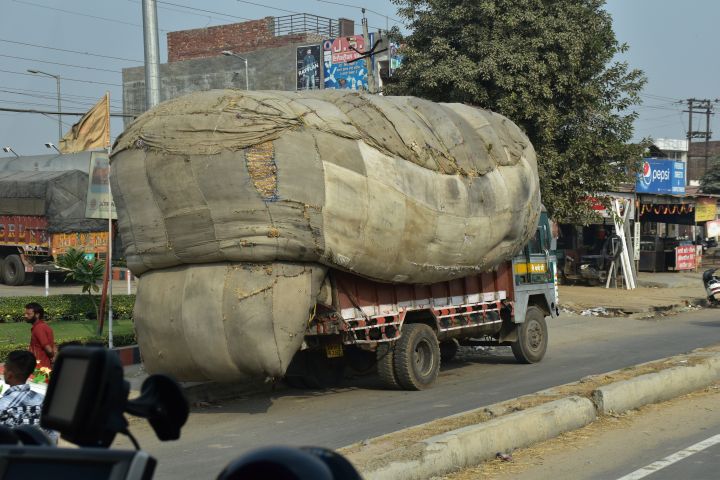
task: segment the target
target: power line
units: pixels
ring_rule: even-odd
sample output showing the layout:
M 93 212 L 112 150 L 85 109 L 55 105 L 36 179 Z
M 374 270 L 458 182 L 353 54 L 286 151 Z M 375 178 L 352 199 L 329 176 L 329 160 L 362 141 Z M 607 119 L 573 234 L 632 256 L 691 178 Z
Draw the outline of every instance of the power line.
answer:
M 218 13 L 218 15 L 226 17 L 226 18 L 217 17 L 204 14 L 200 13 L 196 13 L 189 11 L 175 9 L 168 7 L 162 6 L 158 6 L 159 9 L 190 15 L 206 18 L 214 19 L 218 20 L 227 21 L 227 18 L 238 18 L 236 17 L 229 17 L 222 13 Z M 131 3 L 141 4 L 141 0 L 126 0 Z M 194 7 L 183 7 L 190 9 Z M 164 3 L 162 2 L 155 2 L 158 3 Z
M 266 8 L 287 13 L 296 14 L 302 13 L 304 12 L 293 11 L 267 5 L 259 3 L 243 0 L 236 0 L 237 2 Z
M 160 4 L 171 5 L 177 7 L 184 8 L 190 10 L 219 15 L 231 18 L 251 21 L 255 19 L 238 16 L 223 13 L 214 11 L 197 8 L 165 1 L 156 0 L 156 3 Z
M 5 93 L 12 94 L 10 95 L 26 96 L 37 99 L 43 99 L 54 100 L 57 98 L 56 93 L 48 92 L 48 94 L 40 94 L 26 93 L 10 90 L 0 89 L 0 92 Z M 63 96 L 63 102 L 67 102 L 76 104 L 82 106 L 93 106 L 98 102 L 94 102 L 87 100 L 79 100 L 70 98 L 66 98 L 69 96 Z M 115 105 L 119 108 L 122 106 Z
M 665 100 L 670 101 L 674 103 L 680 103 L 684 102 L 681 99 L 664 96 L 647 93 L 639 93 L 638 95 L 642 97 L 645 97 L 650 98 L 656 100 Z
M 121 70 L 115 70 L 107 69 L 96 67 L 92 67 L 70 64 L 68 64 L 50 61 L 9 55 L 4 54 L 0 54 L 0 57 L 10 58 L 14 59 L 30 61 L 68 67 L 85 69 L 99 71 L 115 73 L 122 73 Z
M 87 80 L 77 79 L 65 77 L 60 77 L 64 81 L 79 82 L 84 83 L 105 85 L 112 86 L 122 87 L 122 85 L 113 83 L 102 82 Z M 18 72 L 0 69 L 0 72 L 19 75 L 30 76 L 36 77 L 32 74 L 23 72 Z
M 18 92 L 23 92 L 53 95 L 56 95 L 56 91 L 27 89 L 15 87 L 6 87 Z M 103 96 L 92 96 L 63 93 L 63 98 L 70 97 L 80 99 L 87 99 L 92 100 L 96 102 Z M 111 102 L 121 102 L 118 100 L 112 100 L 111 98 Z
M 37 114 L 63 115 L 72 116 L 83 116 L 87 114 L 87 112 L 69 112 L 45 111 L 30 109 L 24 109 L 10 108 L 0 107 L 0 112 L 32 113 Z M 138 116 L 138 115 L 119 113 L 112 113 L 111 111 L 110 116 L 113 117 L 119 117 L 134 118 Z
M 8 90 L 2 89 L 1 92 L 17 95 L 29 96 L 32 97 L 46 99 L 56 99 L 56 92 L 28 90 L 20 89 Z M 84 107 L 89 107 L 95 105 L 100 98 L 100 96 L 79 96 L 68 94 L 62 94 L 63 102 L 68 102 L 80 105 Z M 111 107 L 119 109 L 123 109 L 123 103 L 118 100 L 111 100 Z M 34 92 L 32 93 L 23 93 L 25 92 Z
M 47 114 L 40 114 L 44 117 L 53 121 L 54 122 L 58 121 L 56 118 L 53 117 Z M 64 121 L 60 120 L 59 121 L 59 122 L 63 125 L 67 127 L 72 127 L 72 124 L 70 124 Z
M 137 63 L 144 63 L 143 61 L 134 59 L 127 59 L 129 58 L 111 56 L 100 54 L 60 48 L 17 41 L 5 39 L 0 38 L 0 42 L 46 49 L 50 50 L 59 51 L 70 53 L 80 54 L 90 56 L 110 59 L 123 61 Z
M 390 16 L 365 7 L 337 2 L 326 0 L 315 0 L 319 2 L 331 4 L 342 6 L 364 10 L 375 14 L 383 17 L 387 19 L 391 20 L 395 23 L 404 26 L 404 24 L 402 21 Z
M 12 0 L 16 3 L 42 8 L 59 12 L 69 14 L 111 22 L 120 24 L 142 28 L 142 25 L 140 24 L 104 17 L 93 15 L 75 11 L 62 9 L 45 5 L 19 0 Z

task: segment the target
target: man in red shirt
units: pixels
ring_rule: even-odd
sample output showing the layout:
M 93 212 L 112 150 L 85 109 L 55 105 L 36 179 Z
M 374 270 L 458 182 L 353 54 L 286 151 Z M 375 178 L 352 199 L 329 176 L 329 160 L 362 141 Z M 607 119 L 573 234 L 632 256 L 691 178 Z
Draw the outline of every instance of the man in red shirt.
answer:
M 44 309 L 40 304 L 33 302 L 26 305 L 24 316 L 27 322 L 31 324 L 31 337 L 29 350 L 36 358 L 39 362 L 39 367 L 44 367 L 51 368 L 56 351 L 53 332 L 51 327 L 44 322 Z

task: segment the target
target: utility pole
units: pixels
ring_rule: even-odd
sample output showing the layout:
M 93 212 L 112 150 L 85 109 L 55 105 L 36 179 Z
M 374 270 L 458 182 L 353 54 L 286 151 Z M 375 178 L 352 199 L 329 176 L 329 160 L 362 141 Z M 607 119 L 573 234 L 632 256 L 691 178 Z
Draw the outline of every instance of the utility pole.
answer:
M 142 0 L 143 25 L 144 43 L 145 71 L 146 105 L 148 110 L 160 103 L 159 66 L 160 59 L 159 50 L 158 30 L 156 0 Z
M 375 79 L 373 71 L 372 59 L 372 55 L 368 55 L 365 59 L 365 63 L 367 71 L 368 79 L 368 91 L 372 94 L 376 93 L 376 88 Z M 368 24 L 367 19 L 365 15 L 365 8 L 362 8 L 363 17 L 362 22 L 363 33 L 364 41 L 365 46 L 364 51 L 369 51 L 372 47 L 368 30 Z
M 693 138 L 699 138 L 704 139 L 705 144 L 704 153 L 704 159 L 702 173 L 698 176 L 700 177 L 708 170 L 709 156 L 709 141 L 712 135 L 710 128 L 710 115 L 714 114 L 713 109 L 713 102 L 709 99 L 699 99 L 691 98 L 686 100 L 689 109 L 683 112 L 688 113 L 688 130 L 687 134 L 688 146 L 688 162 L 690 158 L 691 143 Z M 704 130 L 693 130 L 693 116 L 697 114 L 703 114 L 704 112 L 706 119 L 706 125 Z

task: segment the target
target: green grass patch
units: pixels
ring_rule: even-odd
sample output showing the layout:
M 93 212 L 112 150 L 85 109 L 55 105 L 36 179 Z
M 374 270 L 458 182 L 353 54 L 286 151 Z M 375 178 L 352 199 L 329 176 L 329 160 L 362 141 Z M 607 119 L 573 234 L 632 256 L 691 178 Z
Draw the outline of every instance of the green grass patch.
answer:
M 53 328 L 56 345 L 61 345 L 68 342 L 86 343 L 91 342 L 101 342 L 107 345 L 107 325 L 106 323 L 102 337 L 96 337 L 97 321 L 52 321 L 47 323 Z M 24 322 L 0 323 L 0 363 L 4 361 L 9 352 L 15 350 L 26 350 L 29 346 L 31 325 Z M 113 344 L 117 347 L 135 344 L 134 326 L 133 320 L 113 320 Z

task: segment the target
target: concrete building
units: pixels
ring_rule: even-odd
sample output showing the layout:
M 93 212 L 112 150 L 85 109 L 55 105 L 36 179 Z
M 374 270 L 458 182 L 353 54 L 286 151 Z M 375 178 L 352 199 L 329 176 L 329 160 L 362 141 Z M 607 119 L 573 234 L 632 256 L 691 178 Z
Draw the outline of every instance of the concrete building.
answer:
M 653 143 L 664 155 L 665 158 L 677 161 L 687 162 L 688 144 L 688 140 L 678 139 L 657 138 Z
M 168 63 L 160 65 L 160 96 L 162 101 L 196 91 L 228 88 L 245 90 L 246 84 L 250 90 L 279 90 L 294 91 L 297 87 L 297 47 L 321 44 L 323 39 L 354 34 L 354 21 L 345 19 L 337 20 L 305 14 L 298 14 L 281 17 L 272 17 L 241 23 L 168 33 Z M 125 112 L 136 114 L 146 111 L 144 67 L 123 68 L 123 107 Z M 223 55 L 222 51 L 230 51 L 247 59 L 247 79 L 245 75 L 245 62 L 238 57 Z

